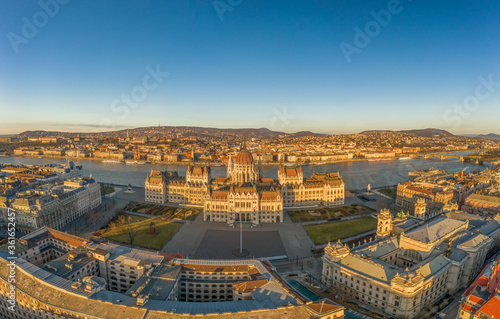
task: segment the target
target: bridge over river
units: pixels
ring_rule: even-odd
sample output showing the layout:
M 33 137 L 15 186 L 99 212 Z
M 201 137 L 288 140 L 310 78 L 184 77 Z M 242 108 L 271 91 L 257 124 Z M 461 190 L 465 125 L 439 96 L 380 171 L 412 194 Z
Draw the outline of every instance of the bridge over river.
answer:
M 442 153 L 415 154 L 411 154 L 412 158 L 416 158 L 433 159 L 438 158 L 444 160 L 451 158 L 459 159 L 460 162 L 470 163 L 474 163 L 481 166 L 484 162 L 488 162 L 496 166 L 500 164 L 500 156 L 493 156 L 479 152 L 473 155 L 461 155 Z

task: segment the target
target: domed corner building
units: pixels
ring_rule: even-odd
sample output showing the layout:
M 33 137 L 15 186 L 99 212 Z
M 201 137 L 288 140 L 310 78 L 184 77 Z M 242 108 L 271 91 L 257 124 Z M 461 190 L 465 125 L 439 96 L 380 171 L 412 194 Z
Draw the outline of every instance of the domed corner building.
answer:
M 177 173 L 153 171 L 148 176 L 145 183 L 146 195 L 146 201 L 160 200 L 162 204 L 168 202 L 203 206 L 203 221 L 222 222 L 232 226 L 236 222 L 242 221 L 257 225 L 261 223 L 274 223 L 283 222 L 283 208 L 317 205 L 331 206 L 344 204 L 344 183 L 342 177 L 339 173 L 315 173 L 309 178 L 304 178 L 301 166 L 280 166 L 278 172 L 278 180 L 262 177 L 262 168 L 260 156 L 258 162 L 244 144 L 237 155 L 229 157 L 226 178 L 211 179 L 209 167 L 189 166 L 186 177 L 181 177 Z

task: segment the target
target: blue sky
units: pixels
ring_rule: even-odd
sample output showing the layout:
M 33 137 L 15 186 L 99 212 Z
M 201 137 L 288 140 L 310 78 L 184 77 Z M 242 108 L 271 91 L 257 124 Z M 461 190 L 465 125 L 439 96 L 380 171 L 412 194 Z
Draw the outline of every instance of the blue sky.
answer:
M 261 127 L 290 132 L 305 130 L 329 133 L 353 133 L 369 129 L 407 129 L 431 127 L 443 128 L 458 134 L 500 132 L 500 18 L 500 1 L 357 1 L 347 0 L 275 1 L 225 0 L 209 1 L 86 1 L 68 0 L 14 1 L 1 0 L 2 10 L 0 16 L 0 134 L 17 133 L 29 129 L 96 131 L 154 125 L 190 125 L 212 127 Z M 356 35 L 366 40 L 356 42 Z M 351 47 L 351 54 L 342 52 Z

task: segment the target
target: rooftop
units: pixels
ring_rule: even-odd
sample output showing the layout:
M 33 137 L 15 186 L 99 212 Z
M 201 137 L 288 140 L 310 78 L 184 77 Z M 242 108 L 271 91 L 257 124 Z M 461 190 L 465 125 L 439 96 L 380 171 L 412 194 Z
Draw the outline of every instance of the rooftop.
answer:
M 408 238 L 425 243 L 432 243 L 436 242 L 441 239 L 446 238 L 450 234 L 460 228 L 466 228 L 468 224 L 468 221 L 463 221 L 451 219 L 444 217 L 440 217 L 431 221 L 404 234 L 404 237 Z

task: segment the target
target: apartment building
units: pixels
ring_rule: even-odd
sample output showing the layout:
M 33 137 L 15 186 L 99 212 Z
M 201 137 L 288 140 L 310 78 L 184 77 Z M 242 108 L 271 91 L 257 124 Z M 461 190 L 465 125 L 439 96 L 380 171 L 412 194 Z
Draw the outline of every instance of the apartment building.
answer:
M 94 180 L 88 177 L 65 180 L 63 183 L 36 189 L 29 189 L 22 192 L 17 192 L 13 198 L 8 201 L 6 207 L 0 209 L 4 215 L 10 210 L 14 210 L 16 214 L 16 230 L 21 233 L 28 233 L 36 230 L 42 227 L 47 227 L 56 229 L 60 229 L 72 221 L 80 217 L 101 204 L 100 185 Z
M 132 319 L 183 318 L 187 316 L 219 316 L 226 318 L 248 319 L 257 316 L 263 319 L 294 318 L 329 319 L 344 317 L 344 308 L 327 299 L 312 302 L 296 291 L 274 271 L 271 264 L 254 260 L 198 260 L 177 258 L 165 260 L 163 254 L 106 243 L 89 243 L 73 236 L 65 237 L 63 233 L 50 229 L 44 229 L 20 239 L 32 246 L 45 244 L 47 239 L 60 241 L 71 245 L 82 244 L 61 256 L 39 266 L 33 264 L 18 255 L 16 263 L 15 313 L 9 298 L 13 291 L 9 282 L 9 254 L 5 252 L 4 245 L 0 251 L 0 317 L 23 319 L 43 318 L 48 319 L 77 318 L 106 318 L 115 319 L 127 317 Z M 41 249 L 36 255 L 40 258 Z

